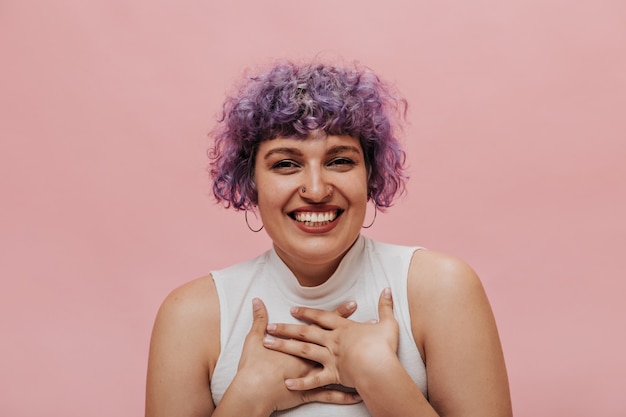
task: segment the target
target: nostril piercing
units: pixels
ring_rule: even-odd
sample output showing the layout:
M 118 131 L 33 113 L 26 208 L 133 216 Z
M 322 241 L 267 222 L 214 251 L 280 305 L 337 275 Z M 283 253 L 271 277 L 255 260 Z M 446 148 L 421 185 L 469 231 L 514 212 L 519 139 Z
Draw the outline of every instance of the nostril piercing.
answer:
M 306 192 L 306 187 L 303 186 L 301 189 L 301 192 L 304 193 Z

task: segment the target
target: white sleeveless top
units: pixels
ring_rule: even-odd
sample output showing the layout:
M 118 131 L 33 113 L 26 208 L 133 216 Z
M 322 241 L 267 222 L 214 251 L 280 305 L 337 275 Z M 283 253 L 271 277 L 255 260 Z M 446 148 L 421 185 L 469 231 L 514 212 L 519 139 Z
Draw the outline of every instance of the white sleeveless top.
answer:
M 414 252 L 419 247 L 407 247 L 376 242 L 360 235 L 356 242 L 344 257 L 334 274 L 324 284 L 314 287 L 303 287 L 273 249 L 268 251 L 256 258 L 212 273 L 220 302 L 220 353 L 211 382 L 211 390 L 214 403 L 218 405 L 236 373 L 244 340 L 252 325 L 252 299 L 257 296 L 263 300 L 268 310 L 269 322 L 298 323 L 290 314 L 290 308 L 297 305 L 329 310 L 333 310 L 346 301 L 356 301 L 358 306 L 350 319 L 361 322 L 378 318 L 378 301 L 381 291 L 386 287 L 391 287 L 394 304 L 394 313 L 400 329 L 398 356 L 402 364 L 423 394 L 427 397 L 426 368 L 413 339 L 407 296 L 407 278 L 410 261 Z M 371 416 L 364 404 L 342 405 L 311 403 L 294 408 L 273 413 L 272 416 L 321 417 L 337 416 L 348 417 Z

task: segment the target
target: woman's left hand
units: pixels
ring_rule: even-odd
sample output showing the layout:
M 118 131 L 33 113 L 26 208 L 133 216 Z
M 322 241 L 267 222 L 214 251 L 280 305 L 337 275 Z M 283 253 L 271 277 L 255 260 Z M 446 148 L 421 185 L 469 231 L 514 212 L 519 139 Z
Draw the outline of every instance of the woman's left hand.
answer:
M 398 324 L 393 315 L 393 306 L 390 289 L 386 288 L 381 294 L 378 305 L 379 321 L 360 323 L 339 316 L 331 312 L 305 307 L 295 307 L 290 311 L 294 317 L 310 324 L 268 324 L 267 331 L 270 335 L 265 337 L 263 342 L 265 347 L 316 362 L 322 365 L 319 371 L 305 377 L 285 380 L 286 386 L 292 390 L 308 390 L 334 384 L 338 384 L 348 387 L 356 387 L 357 382 L 376 374 L 376 370 L 391 361 L 397 361 L 397 353 L 399 334 Z

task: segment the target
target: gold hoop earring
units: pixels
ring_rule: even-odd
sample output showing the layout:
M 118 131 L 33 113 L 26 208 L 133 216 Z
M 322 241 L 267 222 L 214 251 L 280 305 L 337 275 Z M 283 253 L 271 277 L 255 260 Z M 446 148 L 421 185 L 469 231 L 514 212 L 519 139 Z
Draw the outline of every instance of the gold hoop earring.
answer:
M 370 224 L 366 226 L 362 226 L 362 228 L 368 229 L 373 226 L 373 225 L 375 222 L 377 214 L 377 205 L 374 201 L 373 206 L 374 204 L 374 217 Z
M 264 227 L 263 223 L 259 229 L 253 229 L 250 225 L 248 219 L 248 210 L 245 210 L 245 221 L 247 225 L 247 226 L 252 232 L 257 233 L 261 231 Z M 256 213 L 255 216 L 256 218 Z

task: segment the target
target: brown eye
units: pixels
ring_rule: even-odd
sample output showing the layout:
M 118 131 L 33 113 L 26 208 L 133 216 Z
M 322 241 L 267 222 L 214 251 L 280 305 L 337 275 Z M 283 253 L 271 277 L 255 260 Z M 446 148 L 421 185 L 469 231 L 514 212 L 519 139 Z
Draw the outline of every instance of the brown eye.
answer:
M 295 161 L 291 160 L 280 160 L 272 165 L 271 168 L 273 170 L 289 170 L 298 168 L 299 166 Z
M 335 158 L 328 162 L 328 166 L 344 169 L 345 169 L 349 168 L 357 164 L 350 158 L 340 157 L 342 158 Z
M 332 159 L 331 163 L 337 165 L 342 165 L 346 164 L 353 165 L 354 163 L 351 159 L 345 158 L 337 158 L 333 160 Z

